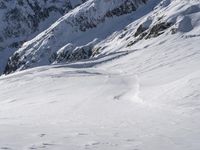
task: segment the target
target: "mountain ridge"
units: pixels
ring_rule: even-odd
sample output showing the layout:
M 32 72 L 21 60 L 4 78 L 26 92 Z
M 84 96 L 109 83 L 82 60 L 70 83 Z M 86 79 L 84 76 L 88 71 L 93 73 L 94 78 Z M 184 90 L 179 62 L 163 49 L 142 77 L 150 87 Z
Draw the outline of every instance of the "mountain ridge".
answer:
M 66 13 L 71 10 L 85 1 L 79 0 L 73 1 L 67 0 L 61 1 L 47 0 L 37 1 L 39 0 L 34 1 L 30 0 L 12 0 L 8 1 L 0 1 L 0 22 L 1 20 L 0 29 L 0 64 L 1 62 L 0 70 L 1 74 L 4 69 L 5 69 L 5 65 L 8 58 L 15 51 L 20 48 L 23 43 L 30 40 L 38 34 L 50 26 L 54 22 Z

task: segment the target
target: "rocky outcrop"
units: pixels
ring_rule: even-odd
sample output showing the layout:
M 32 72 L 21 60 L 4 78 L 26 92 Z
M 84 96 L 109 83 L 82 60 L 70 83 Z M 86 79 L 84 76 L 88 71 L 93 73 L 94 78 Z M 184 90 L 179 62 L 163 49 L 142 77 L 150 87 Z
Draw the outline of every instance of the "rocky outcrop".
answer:
M 146 39 L 159 36 L 160 35 L 164 33 L 164 31 L 173 25 L 173 23 L 166 22 L 162 22 L 157 24 L 152 27 L 147 35 Z
M 72 25 L 74 27 L 76 26 L 79 30 L 84 32 L 89 29 L 97 27 L 97 25 L 105 21 L 106 18 L 114 17 L 116 16 L 120 16 L 136 11 L 137 8 L 144 3 L 144 4 L 148 1 L 146 0 L 135 0 L 137 1 L 131 0 L 118 0 L 119 2 L 119 4 L 114 7 L 112 5 L 112 1 L 108 1 L 106 2 L 109 8 L 110 9 L 104 10 L 97 10 L 97 9 L 101 3 L 106 3 L 104 2 L 100 2 L 96 0 L 95 2 L 94 0 L 94 6 L 89 8 L 90 9 L 84 8 L 87 10 L 82 12 L 83 13 L 76 14 L 76 16 L 67 20 L 66 20 L 68 24 Z
M 77 4 L 73 4 L 72 5 L 71 0 L 60 1 L 48 0 L 11 0 L 7 1 L 1 1 L 0 4 L 0 11 L 1 15 L 0 19 L 2 26 L 0 30 L 0 47 L 7 47 L 7 46 L 16 48 L 20 47 L 23 42 L 29 39 L 30 39 L 38 33 L 50 26 L 50 25 L 60 17 L 70 10 L 76 6 L 73 5 L 78 5 L 84 2 L 82 1 L 77 2 Z
M 0 3 L 0 76 L 5 69 L 8 59 L 15 51 L 21 47 L 23 43 L 30 40 L 43 31 L 49 27 L 57 20 L 72 9 L 88 0 L 31 0 L 1 0 Z
M 91 42 L 86 45 L 78 47 L 75 47 L 72 43 L 68 44 L 59 50 L 57 53 L 53 54 L 51 58 L 52 58 L 52 62 L 55 64 L 56 63 L 61 63 L 72 62 L 85 59 L 89 59 L 92 55 L 93 53 L 93 49 L 95 45 L 97 42 L 97 40 L 95 40 Z
M 148 39 L 157 37 L 163 34 L 164 32 L 165 34 L 165 30 L 166 30 L 172 26 L 173 24 L 174 23 L 166 22 L 160 22 L 156 24 L 147 28 L 148 27 L 145 27 L 141 24 L 137 29 L 134 35 L 135 39 L 134 37 L 134 40 L 129 42 L 127 46 L 128 47 L 129 47 L 135 44 L 139 41 L 143 39 Z M 172 33 L 173 35 L 173 32 Z

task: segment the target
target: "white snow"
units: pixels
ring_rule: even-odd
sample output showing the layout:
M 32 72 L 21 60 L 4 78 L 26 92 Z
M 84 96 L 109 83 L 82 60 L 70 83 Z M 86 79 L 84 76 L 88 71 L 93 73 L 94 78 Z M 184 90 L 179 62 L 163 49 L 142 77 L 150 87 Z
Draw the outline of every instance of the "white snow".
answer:
M 200 150 L 200 119 L 200 59 L 199 12 L 194 12 L 182 17 L 176 14 L 177 10 L 184 12 L 193 3 L 197 6 L 199 5 L 194 1 L 185 6 L 184 3 L 166 1 L 162 3 L 163 9 L 166 5 L 170 8 L 163 11 L 161 6 L 128 26 L 126 31 L 118 31 L 96 45 L 96 47 L 105 47 L 97 57 L 91 59 L 68 64 L 63 64 L 39 67 L 0 77 L 0 149 L 23 150 L 34 149 L 38 150 L 42 149 L 51 150 L 83 150 L 87 149 L 96 150 Z M 170 29 L 160 36 L 155 38 L 140 41 L 134 45 L 129 47 L 126 46 L 132 39 L 125 40 L 132 34 L 141 22 L 150 27 L 154 24 L 156 18 L 153 17 L 154 12 L 168 12 L 171 10 L 170 15 L 164 18 L 165 21 L 175 17 L 175 25 L 172 27 L 177 27 L 178 31 L 176 34 L 170 34 Z M 188 21 L 183 21 L 185 16 L 189 18 L 192 28 L 186 29 Z M 61 49 L 65 50 L 72 45 L 69 44 Z M 126 32 L 125 36 L 121 37 Z
M 127 53 L 128 52 L 115 53 L 104 57 L 72 64 L 40 67 L 6 76 L 0 77 L 0 145 L 1 149 L 12 149 L 16 150 L 29 149 L 74 150 L 81 149 L 98 149 L 102 150 L 107 149 L 131 149 L 166 150 L 170 149 L 175 150 L 198 150 L 200 146 L 199 140 L 200 136 L 199 128 L 200 126 L 199 116 L 200 84 L 200 71 L 199 73 L 200 59 L 198 45 L 199 38 L 188 39 L 181 39 L 175 38 L 164 42 L 160 39 L 151 46 L 142 49 L 138 51 Z M 184 44 L 179 44 L 184 41 Z

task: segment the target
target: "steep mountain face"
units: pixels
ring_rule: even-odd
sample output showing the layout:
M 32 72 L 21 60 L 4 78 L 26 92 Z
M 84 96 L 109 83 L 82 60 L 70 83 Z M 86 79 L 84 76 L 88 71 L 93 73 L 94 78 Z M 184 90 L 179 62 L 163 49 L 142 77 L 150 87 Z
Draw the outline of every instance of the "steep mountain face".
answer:
M 0 37 L 1 47 L 9 46 L 13 47 L 17 47 L 27 39 L 23 38 L 21 40 L 23 41 L 19 41 L 15 38 L 27 37 L 26 38 L 30 37 L 30 38 L 34 36 L 32 35 L 31 37 L 31 34 L 40 32 L 45 29 L 49 26 L 60 17 L 70 10 L 74 8 L 77 5 L 81 4 L 84 1 L 77 1 L 72 3 L 70 0 L 57 0 L 59 1 L 51 0 L 41 0 L 43 1 L 35 0 L 10 0 L 8 1 L 1 1 L 0 6 L 1 22 Z M 12 39 L 11 41 L 9 40 Z
M 143 16 L 139 19 L 134 21 L 128 25 L 122 30 L 116 32 L 104 40 L 95 45 L 93 53 L 99 55 L 104 55 L 110 53 L 121 51 L 130 51 L 130 49 L 137 49 L 140 44 L 139 49 L 141 49 L 141 44 L 148 41 L 150 42 L 155 39 L 161 40 L 159 37 L 167 37 L 176 38 L 181 40 L 189 38 L 197 38 L 200 36 L 199 31 L 200 33 L 200 4 L 196 2 L 186 2 L 180 3 L 176 1 L 165 0 L 161 1 L 158 0 L 157 3 L 152 11 Z M 142 10 L 137 12 L 140 15 Z M 149 5 L 144 8 L 148 9 Z M 152 45 L 148 45 L 148 47 Z
M 200 5 L 196 1 L 179 3 L 178 1 L 162 0 L 149 1 L 145 0 L 90 0 L 85 2 L 81 1 L 76 3 L 84 3 L 63 16 L 43 32 L 31 40 L 26 42 L 10 57 L 4 70 L 4 74 L 8 74 L 14 72 L 17 70 L 23 70 L 29 68 L 45 65 L 61 63 L 67 63 L 91 58 L 92 57 L 96 57 L 105 53 L 110 52 L 110 48 L 114 52 L 124 49 L 129 49 L 136 45 L 139 41 L 150 40 L 156 38 L 162 35 L 173 35 L 179 33 L 188 34 L 192 31 L 194 26 L 199 23 L 199 19 L 198 14 L 200 9 Z M 113 43 L 120 43 L 121 40 L 121 44 L 113 50 Z M 69 1 L 66 5 L 72 8 L 71 4 Z M 116 38 L 116 30 L 120 34 Z
M 35 38 L 28 42 L 27 42 L 10 58 L 6 68 L 5 73 L 9 73 L 17 70 L 18 69 L 24 69 L 36 66 L 45 65 L 65 60 L 65 62 L 78 60 L 88 58 L 92 55 L 92 47 L 90 43 L 94 44 L 98 41 L 93 38 L 104 38 L 110 34 L 110 32 L 101 31 L 103 32 L 99 35 L 94 33 L 93 35 L 87 36 L 88 32 L 96 28 L 100 29 L 100 26 L 107 23 L 106 27 L 112 28 L 108 24 L 108 22 L 114 18 L 119 18 L 124 15 L 129 14 L 135 11 L 140 6 L 146 3 L 146 0 L 113 0 L 115 1 L 107 0 L 100 1 L 98 0 L 90 0 L 72 11 L 68 13 L 53 24 L 50 28 L 43 32 Z M 81 41 L 80 36 L 85 38 Z M 111 29 L 111 33 L 113 32 Z M 88 44 L 90 45 L 88 48 Z
M 8 56 L 14 51 L 20 47 L 24 42 L 31 39 L 38 34 L 47 28 L 54 22 L 70 10 L 84 2 L 86 1 L 84 0 L 75 0 L 77 1 L 71 0 L 29 0 L 11 0 L 7 1 L 0 1 L 0 55 L 1 63 L 2 64 L 6 61 Z M 2 65 L 1 66 L 0 69 L 0 73 L 2 69 Z

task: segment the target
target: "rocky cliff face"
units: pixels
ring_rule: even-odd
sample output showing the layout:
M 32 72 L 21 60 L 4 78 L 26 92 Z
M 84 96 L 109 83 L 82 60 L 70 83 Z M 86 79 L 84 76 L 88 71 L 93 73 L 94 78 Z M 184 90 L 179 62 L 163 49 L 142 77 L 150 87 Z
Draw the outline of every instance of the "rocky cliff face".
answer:
M 77 6 L 85 2 L 87 0 L 75 0 L 77 1 L 71 0 L 28 0 L 8 0 L 6 1 L 0 1 L 0 57 L 1 61 L 0 72 L 1 73 L 3 69 L 3 65 L 11 53 L 20 47 L 25 42 L 31 39 L 38 34 L 47 28 L 58 19 L 66 13 Z
M 36 33 L 40 32 L 45 29 L 49 26 L 60 17 L 72 9 L 77 5 L 81 4 L 84 1 L 77 1 L 73 3 L 69 0 L 57 0 L 59 1 L 51 0 L 11 0 L 7 1 L 1 1 L 0 4 L 1 25 L 0 34 L 0 47 L 7 47 L 5 46 L 17 47 L 19 46 L 25 41 L 29 38 L 33 37 Z
M 41 65 L 45 65 L 62 61 L 69 62 L 91 57 L 92 51 L 92 47 L 89 43 L 94 40 L 95 36 L 87 37 L 79 42 L 79 37 L 87 36 L 91 30 L 100 29 L 100 26 L 107 23 L 114 18 L 120 18 L 120 17 L 131 13 L 135 11 L 140 6 L 145 4 L 148 0 L 101 0 L 103 1 L 95 0 L 91 0 L 86 2 L 72 11 L 68 13 L 56 22 L 49 28 L 32 40 L 26 43 L 17 51 L 14 54 L 9 60 L 6 68 L 5 73 L 10 73 L 18 69 L 24 69 Z M 60 51 L 66 49 L 67 45 L 73 45 L 68 53 Z M 109 33 L 102 30 L 102 36 L 106 37 Z M 66 5 L 70 8 L 72 7 L 68 2 Z M 88 44 L 90 45 L 88 48 Z

